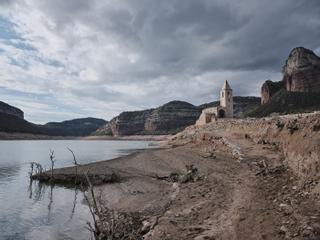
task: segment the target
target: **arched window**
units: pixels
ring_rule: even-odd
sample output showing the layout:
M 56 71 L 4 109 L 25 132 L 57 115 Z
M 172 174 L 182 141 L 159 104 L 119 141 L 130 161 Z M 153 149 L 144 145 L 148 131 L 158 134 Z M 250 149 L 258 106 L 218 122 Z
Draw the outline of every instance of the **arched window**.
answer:
M 224 92 L 222 92 L 222 97 L 224 97 Z

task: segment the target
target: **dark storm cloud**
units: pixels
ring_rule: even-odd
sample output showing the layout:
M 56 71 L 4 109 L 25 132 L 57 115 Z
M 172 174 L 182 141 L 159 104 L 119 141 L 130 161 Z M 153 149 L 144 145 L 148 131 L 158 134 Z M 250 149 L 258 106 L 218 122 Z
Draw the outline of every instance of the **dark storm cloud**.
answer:
M 105 1 L 106 4 L 97 3 L 81 0 L 65 1 L 53 1 L 39 2 L 39 5 L 48 16 L 54 19 L 57 32 L 61 32 L 61 29 L 79 22 L 114 38 L 126 47 L 138 52 L 141 56 L 140 64 L 149 63 L 152 68 L 151 72 L 140 66 L 136 66 L 132 69 L 128 68 L 129 73 L 138 74 L 141 78 L 144 72 L 147 78 L 156 75 L 170 75 L 176 72 L 192 70 L 197 74 L 204 71 L 221 70 L 247 70 L 266 69 L 279 70 L 281 64 L 292 48 L 301 45 L 314 49 L 320 46 L 316 40 L 320 37 L 319 25 L 320 7 L 320 2 L 316 0 L 251 1 L 253 0 L 242 1 L 240 6 L 238 1 L 174 0 L 154 1 L 136 0 L 124 1 L 120 3 L 113 1 Z
M 0 6 L 7 6 L 13 3 L 15 1 L 13 0 L 0 0 Z
M 224 79 L 229 79 L 237 95 L 259 94 L 261 83 L 268 78 L 281 79 L 281 68 L 293 47 L 301 46 L 320 51 L 320 0 L 314 0 L 179 0 L 58 0 L 52 1 L 30 0 L 0 0 L 0 5 L 5 5 L 12 10 L 6 17 L 15 24 L 17 32 L 46 58 L 61 62 L 60 68 L 56 72 L 51 65 L 47 71 L 36 69 L 28 75 L 30 82 L 35 81 L 42 92 L 49 85 L 52 92 L 67 95 L 70 102 L 81 102 L 84 97 L 90 100 L 90 104 L 96 102 L 119 106 L 130 106 L 130 110 L 156 106 L 169 100 L 180 99 L 199 104 L 205 101 L 211 101 L 216 97 Z M 53 84 L 42 85 L 31 77 L 37 78 L 39 72 L 47 74 L 53 79 Z M 119 113 L 117 109 L 109 115 Z M 24 84 L 21 79 L 22 90 Z M 74 73 L 70 78 L 70 72 Z

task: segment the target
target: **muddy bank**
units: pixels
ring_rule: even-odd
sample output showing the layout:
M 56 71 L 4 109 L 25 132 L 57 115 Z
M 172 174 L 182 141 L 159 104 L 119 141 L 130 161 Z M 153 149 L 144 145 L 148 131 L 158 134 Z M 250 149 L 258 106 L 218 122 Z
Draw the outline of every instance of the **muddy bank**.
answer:
M 168 140 L 168 148 L 142 151 L 121 158 L 84 165 L 76 169 L 80 174 L 87 171 L 94 176 L 110 176 L 114 172 L 119 178 L 111 184 L 100 183 L 93 188 L 96 194 L 108 208 L 122 212 L 140 215 L 141 238 L 148 239 L 257 239 L 320 239 L 320 210 L 319 180 L 316 173 L 307 178 L 294 168 L 286 151 L 290 149 L 302 152 L 298 153 L 314 165 L 313 160 L 308 158 L 309 147 L 317 151 L 318 127 L 319 114 L 303 116 L 290 116 L 278 118 L 237 120 L 226 120 L 204 126 L 200 128 L 190 127 Z M 193 165 L 197 170 L 199 177 L 190 181 L 176 181 L 170 176 L 184 176 L 187 172 L 186 165 Z M 55 177 L 61 175 L 68 178 L 75 175 L 75 167 L 54 170 Z M 297 148 L 294 144 L 305 139 L 302 145 Z M 291 121 L 298 124 L 292 128 Z
M 268 145 L 272 145 L 280 151 L 284 156 L 285 163 L 292 171 L 303 179 L 315 177 L 319 177 L 320 167 L 320 112 L 314 112 L 316 113 L 289 115 L 259 119 L 244 119 L 219 121 L 215 123 L 209 124 L 201 128 L 198 128 L 193 126 L 173 137 L 170 145 L 180 145 L 188 142 L 197 141 L 215 136 L 216 132 L 223 131 L 228 135 L 247 139 L 257 144 Z

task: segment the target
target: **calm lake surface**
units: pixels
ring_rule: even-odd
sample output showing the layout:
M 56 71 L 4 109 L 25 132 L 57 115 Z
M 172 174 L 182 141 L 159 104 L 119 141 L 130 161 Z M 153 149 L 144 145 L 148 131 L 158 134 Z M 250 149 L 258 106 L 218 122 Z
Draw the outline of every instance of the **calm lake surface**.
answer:
M 144 141 L 92 141 L 70 140 L 50 140 L 46 141 L 40 140 L 30 141 L 0 141 L 0 239 L 7 240 L 41 239 L 42 240 L 60 239 L 73 240 L 90 239 L 90 232 L 85 228 L 86 222 L 91 220 L 89 209 L 84 203 L 83 193 L 78 190 L 54 186 L 40 185 L 36 180 L 30 184 L 29 178 L 30 162 L 35 161 L 40 163 L 48 169 L 50 164 L 49 157 L 49 153 L 50 149 L 54 150 L 56 161 L 56 167 L 72 166 L 72 154 L 65 148 L 68 147 L 74 151 L 79 163 L 87 163 L 102 160 L 111 159 L 119 156 L 128 154 L 137 149 L 144 149 L 150 147 L 150 142 Z

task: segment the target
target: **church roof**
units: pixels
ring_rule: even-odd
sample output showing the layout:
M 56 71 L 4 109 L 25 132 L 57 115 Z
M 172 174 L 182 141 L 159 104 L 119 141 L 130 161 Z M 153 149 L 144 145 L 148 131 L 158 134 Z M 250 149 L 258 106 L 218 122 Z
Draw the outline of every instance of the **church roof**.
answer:
M 223 86 L 223 89 L 228 89 L 229 90 L 230 89 L 231 91 L 231 88 L 227 80 L 225 80 L 225 82 Z

